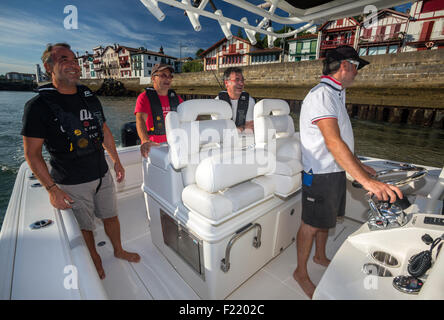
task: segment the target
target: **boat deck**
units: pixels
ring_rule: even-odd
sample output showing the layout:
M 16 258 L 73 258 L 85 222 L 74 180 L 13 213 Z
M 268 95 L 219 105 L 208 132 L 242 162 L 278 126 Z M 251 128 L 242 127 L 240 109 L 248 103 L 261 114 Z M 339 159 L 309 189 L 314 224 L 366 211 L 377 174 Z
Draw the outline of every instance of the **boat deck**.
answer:
M 101 256 L 106 275 L 103 284 L 110 299 L 184 299 L 189 300 L 200 299 L 190 286 L 185 282 L 168 261 L 152 243 L 150 231 L 145 217 L 146 224 L 139 220 L 146 216 L 143 195 L 139 193 L 119 198 L 118 203 L 123 245 L 126 250 L 139 253 L 141 257 L 140 263 L 130 263 L 114 258 L 112 247 L 102 228 L 98 227 L 95 235 L 96 243 L 107 242 L 102 246 L 98 246 L 98 251 Z M 291 243 L 283 252 L 268 263 L 228 296 L 227 299 L 238 300 L 308 299 L 292 276 L 297 264 L 295 243 Z M 331 260 L 347 237 L 359 228 L 361 224 L 345 217 L 343 222 L 338 223 L 336 228 L 330 230 L 327 245 L 327 255 Z M 314 263 L 310 257 L 308 268 L 311 279 L 317 286 L 326 268 Z M 139 219 L 134 219 L 135 215 Z

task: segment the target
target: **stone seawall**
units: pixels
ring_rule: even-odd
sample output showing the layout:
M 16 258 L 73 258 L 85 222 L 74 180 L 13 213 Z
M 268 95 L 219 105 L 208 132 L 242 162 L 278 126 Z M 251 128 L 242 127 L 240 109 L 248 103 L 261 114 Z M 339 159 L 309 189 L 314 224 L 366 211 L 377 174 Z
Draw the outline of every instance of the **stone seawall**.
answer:
M 444 118 L 444 49 L 384 55 L 368 56 L 364 58 L 371 63 L 360 71 L 352 87 L 347 89 L 347 107 L 350 114 L 363 119 L 372 119 L 393 122 L 401 122 L 419 124 L 443 128 Z M 310 89 L 317 84 L 322 73 L 322 60 L 294 62 L 248 66 L 243 68 L 246 81 L 245 89 L 256 99 L 269 98 L 280 98 L 288 101 L 295 111 Z M 221 90 L 223 69 L 217 71 L 175 74 L 173 87 L 180 95 L 197 97 L 206 96 L 214 96 Z M 140 85 L 138 79 L 119 79 L 128 91 L 142 92 L 145 85 Z M 100 80 L 82 80 L 95 91 L 99 89 L 104 79 Z

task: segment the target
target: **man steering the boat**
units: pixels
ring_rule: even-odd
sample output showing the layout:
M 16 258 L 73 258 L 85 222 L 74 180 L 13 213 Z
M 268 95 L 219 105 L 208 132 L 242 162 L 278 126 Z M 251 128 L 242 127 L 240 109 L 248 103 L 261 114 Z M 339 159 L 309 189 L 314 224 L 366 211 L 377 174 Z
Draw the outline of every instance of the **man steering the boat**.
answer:
M 135 110 L 137 131 L 141 142 L 140 150 L 143 157 L 148 157 L 151 146 L 157 146 L 161 143 L 166 142 L 165 122 L 165 118 L 169 111 L 176 111 L 179 104 L 184 100 L 172 90 L 171 86 L 173 79 L 174 68 L 167 64 L 157 64 L 152 68 L 151 79 L 153 84 L 153 88 L 146 88 L 144 92 L 139 95 L 136 104 Z
M 104 150 L 106 150 L 114 164 L 117 182 L 121 182 L 125 176 L 125 171 L 120 161 L 112 134 L 106 122 L 100 101 L 87 87 L 78 84 L 81 73 L 77 60 L 69 45 L 64 42 L 53 45 L 48 45 L 42 56 L 43 63 L 52 83 L 39 87 L 39 94 L 27 102 L 24 110 L 22 131 L 25 157 L 32 171 L 46 189 L 51 203 L 55 208 L 63 210 L 72 209 L 80 228 L 100 278 L 104 280 L 105 274 L 101 259 L 96 249 L 93 232 L 95 228 L 95 216 L 103 221 L 104 229 L 112 244 L 115 257 L 132 262 L 140 262 L 140 256 L 136 253 L 127 252 L 122 247 L 120 233 L 120 224 L 117 213 L 115 186 L 105 158 Z M 51 172 L 50 173 L 42 154 L 43 144 L 50 155 Z
M 314 240 L 316 246 L 313 262 L 327 267 L 330 261 L 326 256 L 325 249 L 329 229 L 335 227 L 337 218 L 345 215 L 346 186 L 346 171 L 367 190 L 381 200 L 394 202 L 397 196 L 402 199 L 402 193 L 397 187 L 380 182 L 371 177 L 376 173 L 374 169 L 363 164 L 354 154 L 354 138 L 352 128 L 345 104 L 345 90 L 353 83 L 359 69 L 370 63 L 359 57 L 355 49 L 349 46 L 341 46 L 327 52 L 326 57 L 323 61 L 323 75 L 319 84 L 312 89 L 305 98 L 302 105 L 300 116 L 300 131 L 303 167 L 302 204 L 302 220 L 297 236 L 297 267 L 292 275 L 310 299 L 315 291 L 315 286 L 310 279 L 307 270 L 307 264 Z
M 221 91 L 216 98 L 223 100 L 229 103 L 232 109 L 232 118 L 240 132 L 253 133 L 254 128 L 253 113 L 255 102 L 253 98 L 248 93 L 244 91 L 245 80 L 243 76 L 242 69 L 238 67 L 229 67 L 224 72 L 224 84 L 226 88 L 226 91 Z

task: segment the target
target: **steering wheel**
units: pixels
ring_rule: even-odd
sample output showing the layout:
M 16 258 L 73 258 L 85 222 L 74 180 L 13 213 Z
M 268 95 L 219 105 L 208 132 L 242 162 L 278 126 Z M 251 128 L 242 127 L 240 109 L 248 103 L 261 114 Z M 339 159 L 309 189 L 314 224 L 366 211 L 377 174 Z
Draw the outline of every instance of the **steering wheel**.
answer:
M 398 168 L 390 169 L 386 170 L 378 171 L 374 177 L 377 180 L 394 186 L 399 187 L 409 184 L 409 183 L 420 179 L 425 176 L 428 172 L 428 170 L 424 168 L 411 165 L 405 165 Z M 352 183 L 353 186 L 357 188 L 362 188 L 361 184 L 355 180 Z M 402 177 L 397 177 L 400 175 Z

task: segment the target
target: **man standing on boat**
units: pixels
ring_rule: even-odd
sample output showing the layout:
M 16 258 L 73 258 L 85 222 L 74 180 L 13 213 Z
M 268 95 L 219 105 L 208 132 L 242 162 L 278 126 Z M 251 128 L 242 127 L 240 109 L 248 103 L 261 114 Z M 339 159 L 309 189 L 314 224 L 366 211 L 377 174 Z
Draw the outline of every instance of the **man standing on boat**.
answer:
M 302 206 L 302 220 L 297 236 L 297 266 L 293 276 L 307 295 L 311 298 L 315 290 L 315 286 L 310 279 L 307 270 L 307 264 L 314 240 L 317 245 L 313 259 L 315 263 L 325 266 L 331 261 L 326 257 L 325 250 L 329 228 L 335 227 L 337 217 L 344 216 L 345 212 L 346 186 L 346 171 L 368 191 L 374 194 L 381 200 L 394 202 L 397 194 L 402 199 L 402 193 L 398 188 L 375 180 L 371 177 L 376 173 L 374 169 L 363 164 L 354 154 L 354 140 L 352 128 L 345 104 L 345 89 L 352 84 L 359 70 L 369 63 L 359 57 L 355 49 L 349 46 L 341 46 L 328 52 L 323 62 L 323 74 L 320 84 L 313 88 L 305 98 L 302 105 L 300 116 L 300 131 L 303 167 Z
M 242 69 L 238 67 L 230 67 L 225 70 L 224 75 L 224 83 L 227 91 L 221 91 L 216 98 L 226 101 L 231 105 L 233 114 L 232 118 L 240 132 L 253 133 L 254 126 L 253 117 L 253 113 L 255 102 L 253 98 L 248 93 L 244 91 L 244 86 L 245 80 L 243 76 Z
M 141 261 L 137 253 L 126 252 L 122 247 L 120 233 L 120 225 L 117 213 L 115 186 L 105 158 L 104 149 L 107 151 L 114 164 L 117 182 L 124 180 L 125 171 L 119 159 L 113 136 L 106 122 L 100 102 L 88 88 L 78 84 L 81 72 L 76 58 L 69 45 L 64 43 L 59 43 L 54 45 L 48 45 L 42 56 L 43 63 L 52 83 L 39 87 L 39 94 L 27 102 L 24 110 L 22 131 L 25 157 L 31 169 L 48 192 L 51 204 L 58 209 L 72 209 L 79 225 L 95 266 L 101 279 L 106 278 L 100 257 L 96 249 L 93 233 L 95 226 L 94 217 L 102 219 L 105 232 L 110 239 L 114 249 L 114 256 L 133 262 Z M 51 174 L 41 153 L 44 144 L 50 155 Z
M 135 109 L 137 131 L 141 142 L 141 153 L 144 158 L 148 157 L 151 146 L 157 146 L 161 143 L 166 142 L 165 122 L 165 118 L 169 111 L 176 111 L 179 104 L 184 100 L 171 89 L 174 71 L 173 67 L 167 64 L 157 64 L 153 67 L 151 77 L 154 88 L 146 88 L 145 92 L 141 93 L 138 97 Z

